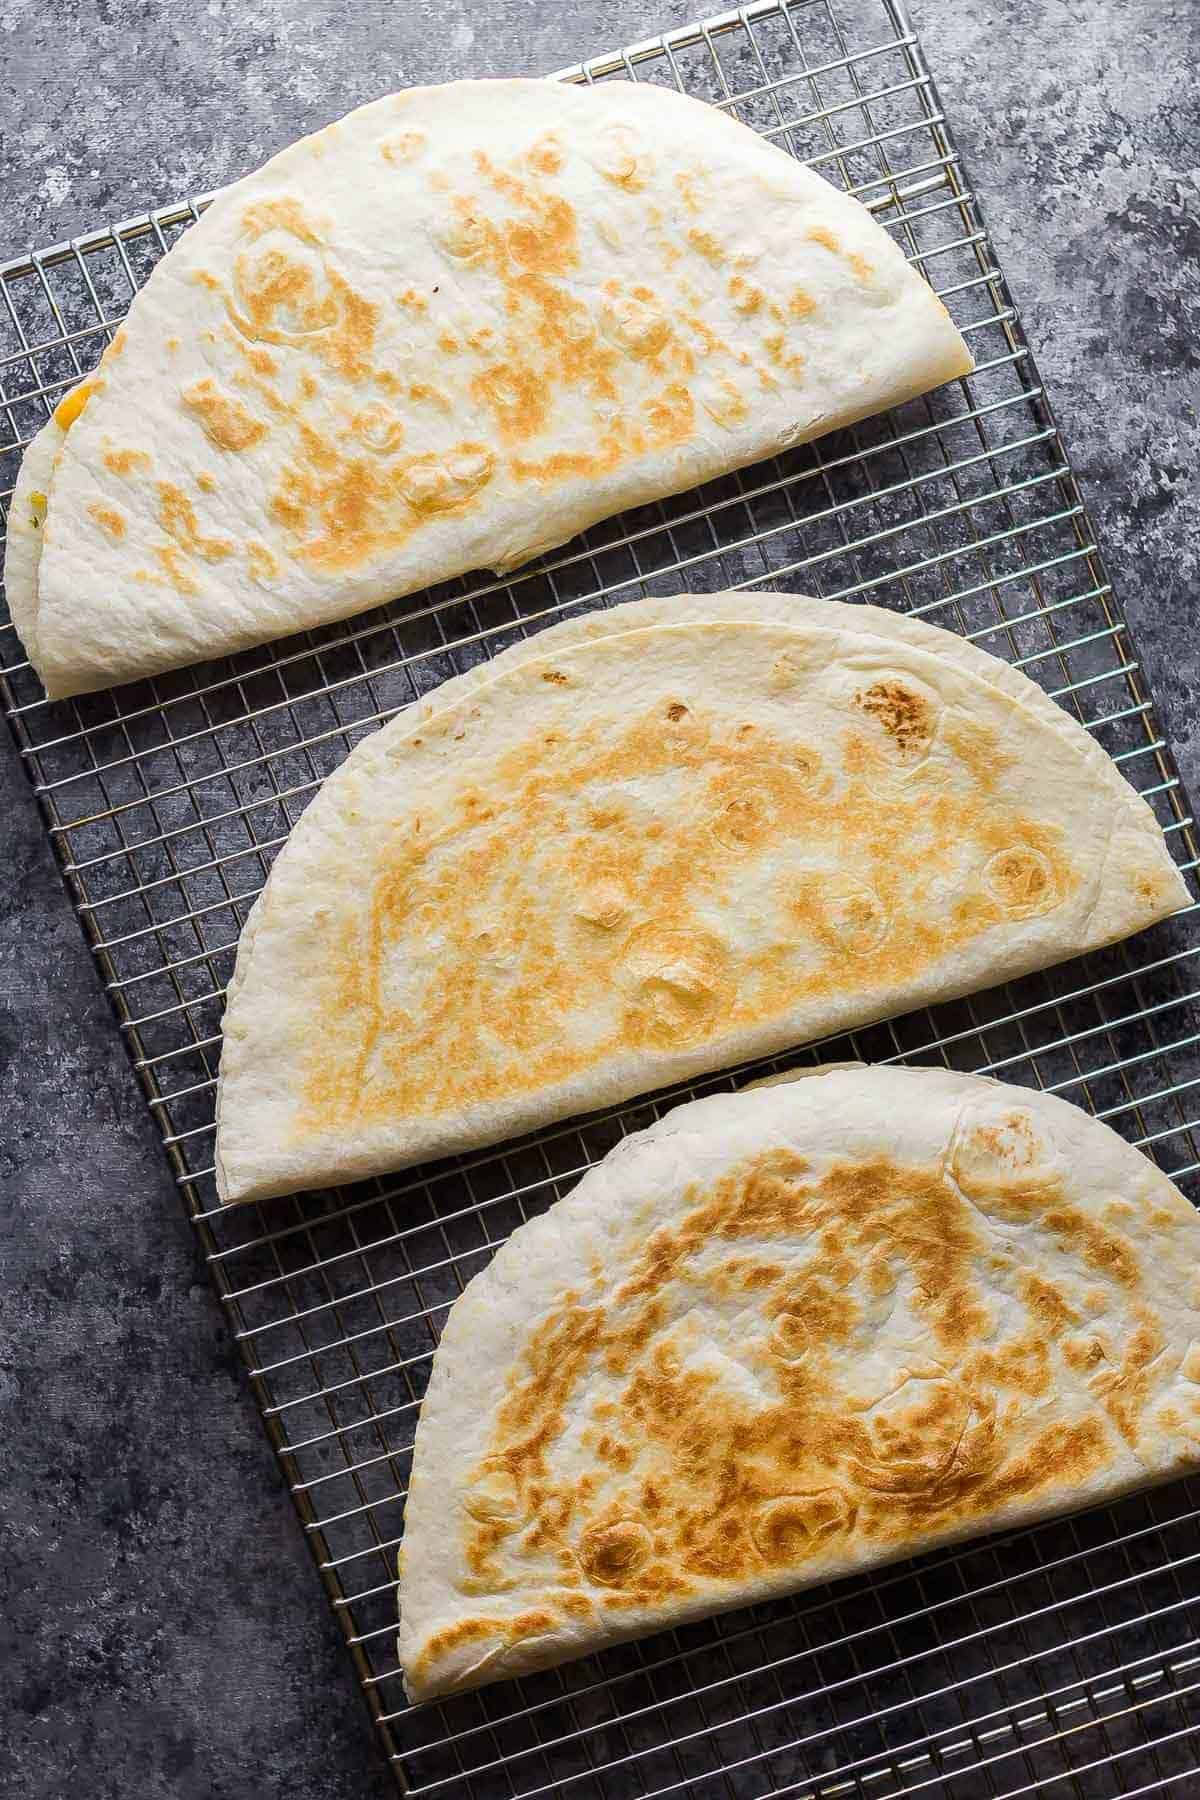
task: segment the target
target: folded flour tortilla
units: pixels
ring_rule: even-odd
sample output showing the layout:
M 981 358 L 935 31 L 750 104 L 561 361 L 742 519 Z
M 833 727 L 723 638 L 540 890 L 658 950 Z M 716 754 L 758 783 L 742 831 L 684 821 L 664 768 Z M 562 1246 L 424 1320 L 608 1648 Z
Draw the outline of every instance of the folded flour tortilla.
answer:
M 971 356 L 941 303 L 868 211 L 764 139 L 712 107 L 653 87 L 500 81 L 415 89 L 372 104 L 289 148 L 223 193 L 153 271 L 95 374 L 71 393 L 29 450 L 15 493 L 6 580 L 13 616 L 50 696 L 62 698 L 339 619 L 471 568 L 510 569 L 608 514 L 681 490 L 895 404 L 972 369 Z
M 399 1654 L 414 1701 L 539 1669 L 619 1641 L 967 1537 L 1081 1507 L 1200 1466 L 1200 1220 L 1167 1178 L 1104 1125 L 1054 1097 L 944 1070 L 856 1067 L 813 1073 L 791 1084 L 689 1102 L 618 1146 L 563 1200 L 515 1233 L 449 1312 L 417 1429 L 401 1559 Z
M 1189 902 L 1155 819 L 1097 744 L 1019 672 L 944 631 L 870 607 L 747 592 L 635 603 L 552 628 L 443 688 L 356 748 L 298 822 L 246 924 L 228 997 L 217 1107 L 216 1178 L 223 1199 L 243 1200 L 366 1176 L 492 1141 L 712 1069 L 984 987 L 1123 937 Z

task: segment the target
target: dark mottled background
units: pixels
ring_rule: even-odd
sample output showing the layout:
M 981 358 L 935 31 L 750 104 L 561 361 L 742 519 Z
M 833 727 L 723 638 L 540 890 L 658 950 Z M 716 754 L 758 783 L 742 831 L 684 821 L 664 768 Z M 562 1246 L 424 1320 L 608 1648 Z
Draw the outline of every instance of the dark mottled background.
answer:
M 0 740 L 0 1054 L 5 1059 L 0 1242 L 0 1790 L 25 1796 L 202 1800 L 264 1795 L 363 1800 L 392 1791 L 375 1758 L 346 1664 L 75 921 L 68 909 L 19 766 Z M 1190 788 L 1200 791 L 1195 587 L 1200 570 L 1200 217 L 1200 5 L 1184 0 L 913 0 L 919 25 L 1072 448 Z M 0 256 L 230 179 L 299 133 L 392 86 L 469 74 L 541 72 L 691 17 L 698 0 L 447 1 L 432 19 L 424 5 L 289 0 L 152 6 L 139 0 L 0 0 Z

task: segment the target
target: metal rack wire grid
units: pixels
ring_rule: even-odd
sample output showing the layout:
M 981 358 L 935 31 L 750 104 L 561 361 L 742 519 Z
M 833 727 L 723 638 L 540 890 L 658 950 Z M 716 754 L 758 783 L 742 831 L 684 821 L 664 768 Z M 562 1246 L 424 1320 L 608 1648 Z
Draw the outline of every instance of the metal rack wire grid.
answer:
M 713 1797 L 1123 1795 L 1200 1791 L 1200 1484 L 1178 1483 L 1118 1505 L 724 1617 L 435 1707 L 406 1708 L 394 1652 L 394 1571 L 415 1417 L 446 1308 L 514 1226 L 550 1204 L 617 1140 L 684 1089 L 401 1177 L 224 1212 L 217 1206 L 210 1163 L 220 1015 L 240 927 L 279 847 L 322 779 L 368 731 L 448 676 L 563 614 L 653 593 L 759 584 L 876 601 L 956 630 L 1023 668 L 1094 734 L 1154 807 L 1183 868 L 1197 856 L 1183 797 L 1046 399 L 916 38 L 895 0 L 768 0 L 560 74 L 573 83 L 621 77 L 678 87 L 742 119 L 859 196 L 943 295 L 973 347 L 979 369 L 969 380 L 754 469 L 600 527 L 509 581 L 466 578 L 338 626 L 70 704 L 48 704 L 9 623 L 0 634 L 3 701 L 78 911 L 154 1114 L 392 1769 L 417 1795 Z M 1198 1186 L 1195 909 L 1129 943 L 959 1003 L 899 1018 L 804 1054 L 947 1064 L 1058 1091 L 1109 1121 L 1195 1195 Z M 202 199 L 144 216 L 0 266 L 0 504 L 9 501 L 21 449 L 67 386 L 95 363 L 146 273 L 203 206 Z M 685 1092 L 730 1086 L 728 1073 Z

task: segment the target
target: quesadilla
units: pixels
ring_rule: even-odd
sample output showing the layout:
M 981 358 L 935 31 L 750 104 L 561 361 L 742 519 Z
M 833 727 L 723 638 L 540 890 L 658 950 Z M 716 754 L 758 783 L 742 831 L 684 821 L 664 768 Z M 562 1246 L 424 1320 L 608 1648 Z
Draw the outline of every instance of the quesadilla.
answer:
M 1123 937 L 1189 902 L 1154 817 L 1087 733 L 1015 670 L 941 630 L 876 609 L 779 595 L 738 593 L 641 602 L 554 627 L 446 686 L 357 747 L 299 820 L 246 924 L 228 996 L 217 1103 L 216 1177 L 222 1198 L 237 1201 L 367 1176 L 493 1141 L 657 1087 L 986 986 Z
M 720 110 L 652 86 L 499 81 L 416 89 L 373 103 L 282 153 L 223 193 L 155 268 L 96 373 L 69 394 L 29 451 L 17 488 L 6 576 L 13 616 L 51 697 L 80 693 L 334 621 L 473 568 L 511 569 L 612 513 L 674 493 L 898 403 L 972 369 L 971 356 L 940 301 L 862 205 Z
M 399 1657 L 413 1701 L 546 1667 L 610 1644 L 971 1536 L 1089 1505 L 1200 1466 L 1200 1221 L 1170 1180 L 1100 1122 L 1055 1098 L 944 1070 L 853 1067 L 680 1106 L 609 1153 L 566 1198 L 516 1232 L 449 1311 L 417 1428 L 401 1558 Z

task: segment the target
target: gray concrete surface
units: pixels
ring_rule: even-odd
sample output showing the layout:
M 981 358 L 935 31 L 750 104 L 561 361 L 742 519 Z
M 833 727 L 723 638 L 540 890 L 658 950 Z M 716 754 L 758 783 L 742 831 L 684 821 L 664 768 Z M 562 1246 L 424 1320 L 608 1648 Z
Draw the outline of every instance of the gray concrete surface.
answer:
M 289 1794 L 295 1800 L 365 1800 L 390 1792 L 314 1577 L 77 926 L 69 910 L 18 762 L 0 740 L 0 1055 L 5 1057 L 0 1182 L 0 1789 L 32 1799 L 154 1800 Z M 1200 379 L 1200 8 L 1186 0 L 914 0 L 914 11 L 1091 500 L 1186 780 L 1200 792 L 1196 587 L 1200 564 Z M 228 179 L 306 129 L 391 86 L 468 74 L 540 71 L 692 17 L 695 0 L 617 0 L 566 7 L 539 0 L 448 0 L 440 7 L 275 0 L 153 7 L 138 0 L 0 0 L 0 256 Z

